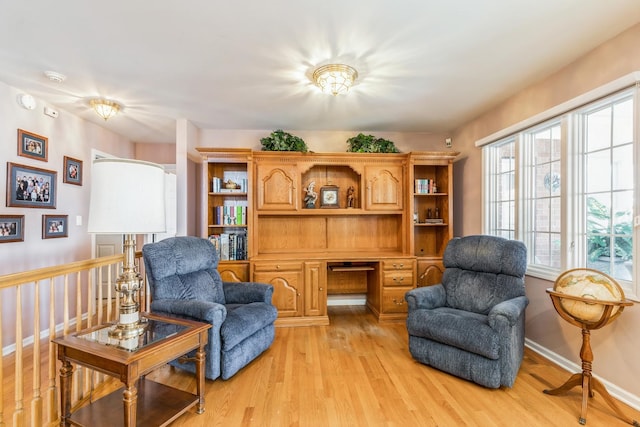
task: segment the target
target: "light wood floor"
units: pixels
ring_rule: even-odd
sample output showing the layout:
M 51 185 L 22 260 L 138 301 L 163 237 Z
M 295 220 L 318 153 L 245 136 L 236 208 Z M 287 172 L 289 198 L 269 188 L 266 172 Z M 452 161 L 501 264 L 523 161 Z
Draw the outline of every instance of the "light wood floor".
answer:
M 206 410 L 204 414 L 187 413 L 174 422 L 173 426 L 205 427 L 218 426 L 368 426 L 578 426 L 582 392 L 577 387 L 565 396 L 551 396 L 543 394 L 542 390 L 559 386 L 571 375 L 528 349 L 521 370 L 513 388 L 492 390 L 481 387 L 415 362 L 408 353 L 405 323 L 379 324 L 364 307 L 350 306 L 329 308 L 331 325 L 326 327 L 277 328 L 275 341 L 271 348 L 229 380 L 206 381 Z M 629 426 L 618 418 L 597 394 L 589 403 L 586 426 Z M 192 375 L 166 366 L 148 377 L 183 389 L 196 390 Z M 620 404 L 628 416 L 640 421 L 640 412 Z M 597 359 L 593 368 L 597 374 Z

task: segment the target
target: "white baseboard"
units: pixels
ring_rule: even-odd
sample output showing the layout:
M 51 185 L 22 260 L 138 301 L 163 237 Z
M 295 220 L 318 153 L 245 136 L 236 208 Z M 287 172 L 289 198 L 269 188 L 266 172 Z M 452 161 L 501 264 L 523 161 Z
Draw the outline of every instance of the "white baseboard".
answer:
M 327 305 L 330 306 L 358 305 L 366 305 L 366 294 L 353 294 L 349 295 L 328 295 L 327 300 Z
M 582 371 L 582 367 L 576 363 L 572 362 L 540 345 L 528 339 L 525 339 L 525 343 L 526 347 L 539 354 L 566 370 L 574 373 Z M 593 374 L 606 388 L 611 395 L 611 396 L 637 410 L 640 410 L 640 397 L 633 394 L 613 384 L 594 374 Z
M 17 344 L 13 343 L 2 348 L 2 358 L 13 353 L 16 351 L 16 345 Z M 22 346 L 26 347 L 34 344 L 34 336 L 32 335 L 27 337 L 22 340 Z M 49 330 L 48 328 L 39 332 L 40 340 L 44 339 L 49 337 Z M 56 336 L 62 331 L 64 330 L 64 324 L 60 323 L 55 326 L 55 332 Z M 69 320 L 69 330 L 74 330 L 75 328 L 76 322 L 75 318 Z M 82 320 L 86 321 L 87 317 L 86 313 L 82 316 Z

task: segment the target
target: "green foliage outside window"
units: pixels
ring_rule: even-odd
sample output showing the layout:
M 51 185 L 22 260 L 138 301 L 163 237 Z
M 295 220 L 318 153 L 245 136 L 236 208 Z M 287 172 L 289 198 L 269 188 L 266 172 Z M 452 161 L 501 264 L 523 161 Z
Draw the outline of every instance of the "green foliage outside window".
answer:
M 601 257 L 614 257 L 624 261 L 631 259 L 633 254 L 633 242 L 632 238 L 633 228 L 630 220 L 624 221 L 616 221 L 611 231 L 611 218 L 609 209 L 595 198 L 587 197 L 587 251 L 588 257 L 591 262 L 598 260 Z M 626 211 L 619 211 L 614 213 L 614 218 L 619 218 L 624 217 L 631 218 L 630 212 Z M 611 240 L 614 240 L 614 246 L 613 255 L 611 252 Z M 614 237 L 610 234 L 613 230 Z

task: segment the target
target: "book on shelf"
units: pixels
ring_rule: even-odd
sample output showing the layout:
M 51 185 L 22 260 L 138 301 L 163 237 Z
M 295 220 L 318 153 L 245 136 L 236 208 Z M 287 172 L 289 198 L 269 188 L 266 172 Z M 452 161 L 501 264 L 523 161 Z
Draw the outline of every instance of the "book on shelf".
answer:
M 220 261 L 247 260 L 247 236 L 246 232 L 239 231 L 241 232 L 213 234 L 208 237 L 214 246 L 219 259 Z
M 247 225 L 247 214 L 248 208 L 246 204 L 241 203 L 239 204 L 230 204 L 215 206 L 213 208 L 213 215 L 214 225 Z
M 414 192 L 417 194 L 430 194 L 437 193 L 437 188 L 436 181 L 432 179 L 415 179 L 414 186 Z
M 225 171 L 222 178 L 218 177 L 213 177 L 211 181 L 211 191 L 214 193 L 246 193 L 248 186 L 247 172 L 237 171 Z
M 441 218 L 427 218 L 426 220 L 425 218 L 425 223 L 430 224 L 443 224 L 444 222 L 445 221 Z

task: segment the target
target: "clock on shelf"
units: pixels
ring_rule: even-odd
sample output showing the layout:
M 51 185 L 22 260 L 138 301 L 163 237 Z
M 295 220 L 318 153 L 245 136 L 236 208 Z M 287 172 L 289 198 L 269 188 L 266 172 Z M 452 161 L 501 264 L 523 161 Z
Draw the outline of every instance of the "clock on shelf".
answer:
M 339 201 L 338 199 L 339 187 L 334 185 L 327 185 L 320 188 L 320 208 L 339 208 Z

